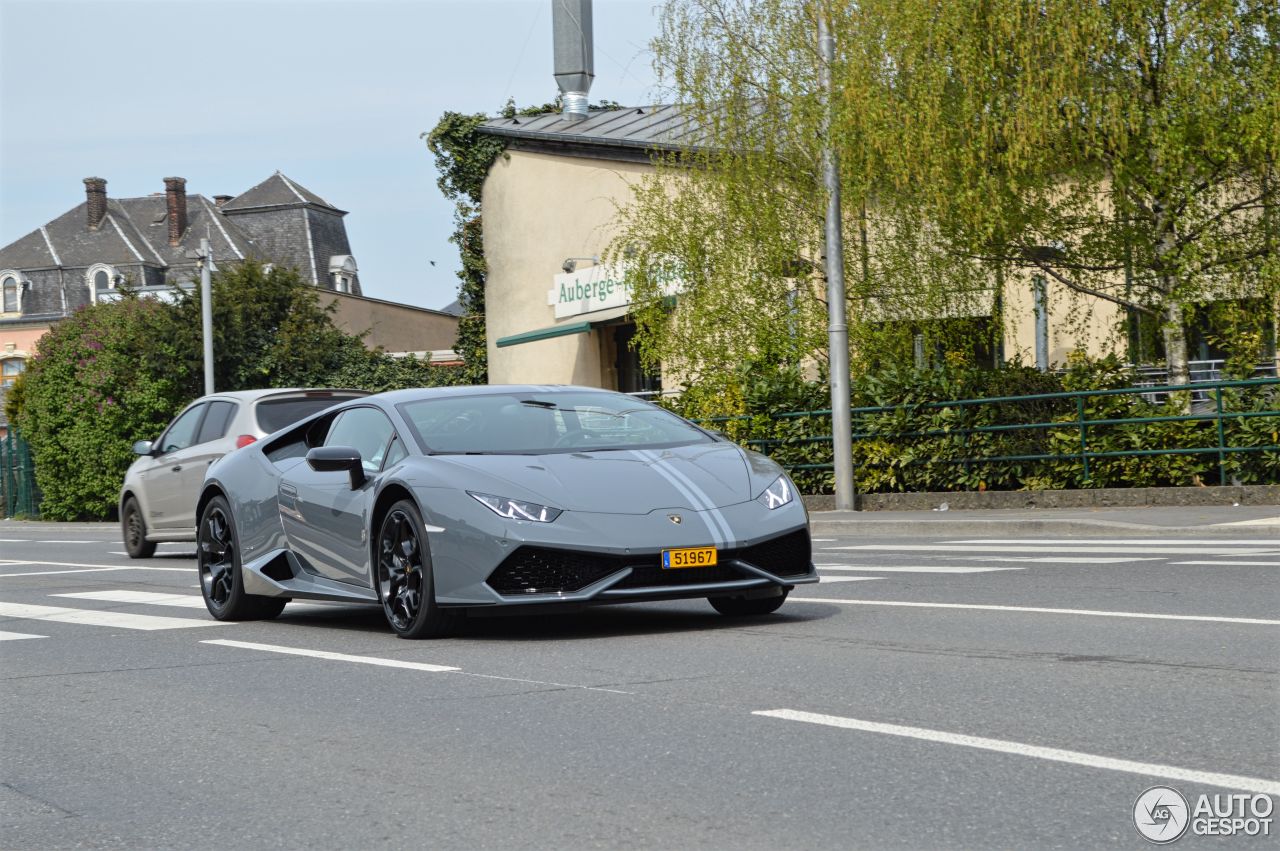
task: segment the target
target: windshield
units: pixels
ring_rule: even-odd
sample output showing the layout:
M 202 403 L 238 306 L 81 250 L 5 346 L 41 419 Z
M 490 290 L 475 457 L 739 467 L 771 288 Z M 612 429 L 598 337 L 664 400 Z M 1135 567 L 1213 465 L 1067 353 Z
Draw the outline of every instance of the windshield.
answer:
M 713 439 L 690 423 L 656 406 L 625 395 L 603 392 L 558 391 L 554 392 L 520 392 L 473 395 L 408 402 L 398 405 L 424 452 L 450 454 L 539 454 L 617 449 L 654 449 L 708 442 Z

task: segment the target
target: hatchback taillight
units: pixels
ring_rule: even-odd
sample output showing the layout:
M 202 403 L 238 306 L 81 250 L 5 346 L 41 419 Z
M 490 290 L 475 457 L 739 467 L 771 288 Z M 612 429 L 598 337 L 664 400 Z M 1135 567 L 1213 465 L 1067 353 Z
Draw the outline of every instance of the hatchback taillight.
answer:
M 242 434 L 236 439 L 236 447 L 241 448 L 257 441 L 257 439 L 254 435 Z

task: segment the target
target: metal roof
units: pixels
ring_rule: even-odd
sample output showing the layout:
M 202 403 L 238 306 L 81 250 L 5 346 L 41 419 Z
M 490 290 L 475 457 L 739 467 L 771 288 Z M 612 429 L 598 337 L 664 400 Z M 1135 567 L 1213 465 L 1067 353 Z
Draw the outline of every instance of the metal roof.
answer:
M 592 110 L 587 118 L 575 121 L 565 119 L 559 113 L 491 119 L 480 125 L 480 132 L 514 139 L 604 147 L 665 151 L 697 149 L 698 125 L 679 107 L 671 104 L 616 109 Z

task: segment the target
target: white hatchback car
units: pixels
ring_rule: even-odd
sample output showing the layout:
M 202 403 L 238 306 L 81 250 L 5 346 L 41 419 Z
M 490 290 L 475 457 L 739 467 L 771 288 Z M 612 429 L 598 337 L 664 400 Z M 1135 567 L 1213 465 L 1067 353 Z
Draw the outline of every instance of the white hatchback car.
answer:
M 128 468 L 120 496 L 120 516 L 125 549 L 132 558 L 147 558 L 153 555 L 158 542 L 196 542 L 195 507 L 208 466 L 224 455 L 335 404 L 370 394 L 362 390 L 296 389 L 253 390 L 218 393 L 196 399 L 175 418 L 156 441 L 137 441 L 132 449 L 140 457 Z

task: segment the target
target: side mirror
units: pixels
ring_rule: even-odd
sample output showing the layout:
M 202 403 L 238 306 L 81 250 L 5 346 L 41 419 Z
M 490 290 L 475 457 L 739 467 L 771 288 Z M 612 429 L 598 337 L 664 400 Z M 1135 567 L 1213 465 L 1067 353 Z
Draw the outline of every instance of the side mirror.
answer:
M 136 455 L 143 456 L 149 456 L 153 454 L 154 450 L 153 442 L 146 440 L 140 440 L 133 443 L 132 450 Z
M 361 455 L 355 448 L 341 446 L 314 447 L 307 452 L 306 459 L 309 466 L 317 472 L 328 472 L 347 471 L 350 477 L 351 489 L 357 489 L 365 480 Z

